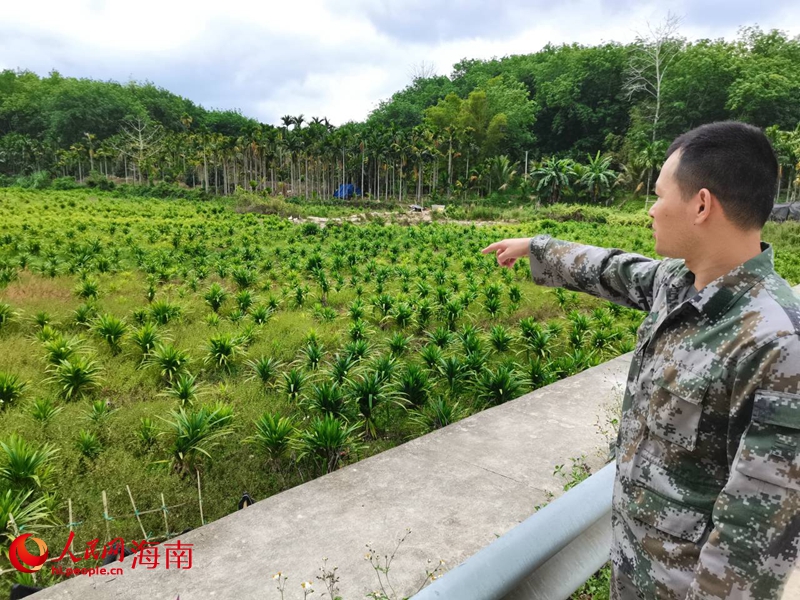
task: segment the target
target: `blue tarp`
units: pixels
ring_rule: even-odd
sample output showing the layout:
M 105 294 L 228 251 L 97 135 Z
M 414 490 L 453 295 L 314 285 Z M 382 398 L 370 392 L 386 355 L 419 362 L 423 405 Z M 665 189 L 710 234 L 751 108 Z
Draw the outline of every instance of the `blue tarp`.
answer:
M 342 184 L 334 193 L 334 198 L 342 198 L 349 199 L 355 196 L 361 197 L 362 194 L 360 189 L 353 184 Z

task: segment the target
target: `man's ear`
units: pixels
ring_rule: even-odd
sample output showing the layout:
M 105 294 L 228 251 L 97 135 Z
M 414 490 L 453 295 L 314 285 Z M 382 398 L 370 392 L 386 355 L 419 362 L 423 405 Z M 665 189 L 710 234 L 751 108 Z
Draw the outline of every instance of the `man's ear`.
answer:
M 700 189 L 695 197 L 694 206 L 696 212 L 694 222 L 695 225 L 706 222 L 712 211 L 719 208 L 718 202 L 707 188 Z

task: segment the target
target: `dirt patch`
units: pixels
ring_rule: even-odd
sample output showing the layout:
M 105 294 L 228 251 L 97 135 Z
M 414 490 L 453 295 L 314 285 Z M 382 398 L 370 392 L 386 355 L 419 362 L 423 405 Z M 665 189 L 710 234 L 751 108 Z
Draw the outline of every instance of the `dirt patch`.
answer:
M 335 217 L 331 218 L 310 216 L 306 217 L 288 217 L 288 220 L 294 223 L 304 223 L 311 222 L 323 227 L 328 223 L 342 223 L 346 222 L 357 223 L 367 223 L 376 219 L 382 219 L 388 222 L 404 225 L 414 225 L 429 222 L 434 222 L 446 224 L 470 225 L 481 226 L 518 224 L 518 221 L 512 220 L 483 221 L 479 220 L 465 220 L 449 219 L 443 216 L 439 216 L 434 220 L 430 211 L 419 212 L 411 211 L 402 213 L 387 211 L 374 211 L 342 217 Z
M 25 305 L 34 302 L 38 304 L 51 301 L 66 302 L 73 299 L 71 287 L 62 277 L 52 278 L 44 278 L 25 271 L 19 273 L 19 277 L 8 285 L 4 290 L 0 290 L 0 297 L 12 304 Z

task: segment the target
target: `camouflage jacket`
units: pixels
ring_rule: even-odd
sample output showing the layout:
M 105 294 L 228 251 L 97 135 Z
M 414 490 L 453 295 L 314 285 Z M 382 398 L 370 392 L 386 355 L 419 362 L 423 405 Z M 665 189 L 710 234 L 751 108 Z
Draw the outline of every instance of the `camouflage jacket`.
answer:
M 584 292 L 626 306 L 649 312 L 639 329 L 625 391 L 616 450 L 617 469 L 612 508 L 612 598 L 721 599 L 731 598 L 778 599 L 795 561 L 800 530 L 800 299 L 774 270 L 772 247 L 762 241 L 762 253 L 697 291 L 693 275 L 680 259 L 657 260 L 631 253 L 568 242 L 540 235 L 531 239 L 529 256 L 531 275 L 535 283 Z

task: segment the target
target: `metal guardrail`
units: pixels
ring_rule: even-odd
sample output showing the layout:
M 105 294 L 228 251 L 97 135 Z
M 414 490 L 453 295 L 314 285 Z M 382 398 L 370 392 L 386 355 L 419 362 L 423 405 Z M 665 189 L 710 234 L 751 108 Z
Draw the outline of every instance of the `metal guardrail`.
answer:
M 588 578 L 608 561 L 611 544 L 611 506 L 616 464 L 611 463 L 558 498 L 413 596 L 413 600 L 445 599 L 450 600 L 564 600 L 583 584 Z

